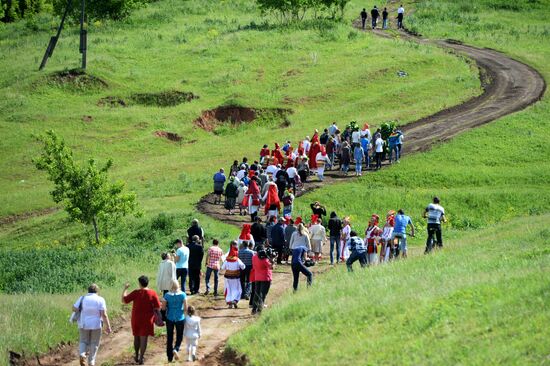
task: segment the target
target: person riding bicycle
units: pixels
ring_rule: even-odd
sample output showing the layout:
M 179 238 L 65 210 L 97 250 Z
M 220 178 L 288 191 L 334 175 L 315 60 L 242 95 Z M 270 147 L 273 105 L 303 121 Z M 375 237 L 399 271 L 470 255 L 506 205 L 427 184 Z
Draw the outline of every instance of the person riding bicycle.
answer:
M 443 246 L 441 227 L 441 221 L 446 222 L 445 212 L 443 207 L 439 204 L 440 200 L 437 196 L 433 198 L 433 202 L 427 206 L 423 215 L 424 218 L 427 218 L 427 229 L 428 237 L 427 239 L 425 253 L 429 253 L 432 249 L 435 235 L 436 240 L 438 248 L 442 248 Z
M 411 236 L 414 237 L 415 235 L 415 231 L 414 226 L 410 217 L 405 214 L 403 209 L 399 209 L 397 214 L 395 217 L 395 223 L 393 232 L 392 239 L 399 239 L 399 250 L 402 254 L 401 253 L 402 257 L 407 258 L 407 235 L 406 230 L 407 226 L 411 226 Z

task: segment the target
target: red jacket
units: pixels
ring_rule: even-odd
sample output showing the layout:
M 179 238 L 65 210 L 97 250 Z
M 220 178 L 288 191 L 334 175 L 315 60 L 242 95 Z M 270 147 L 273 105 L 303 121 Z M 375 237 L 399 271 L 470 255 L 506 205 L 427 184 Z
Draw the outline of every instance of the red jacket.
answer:
M 256 253 L 252 258 L 253 276 L 251 273 L 251 282 L 272 281 L 272 265 L 267 258 L 260 259 Z

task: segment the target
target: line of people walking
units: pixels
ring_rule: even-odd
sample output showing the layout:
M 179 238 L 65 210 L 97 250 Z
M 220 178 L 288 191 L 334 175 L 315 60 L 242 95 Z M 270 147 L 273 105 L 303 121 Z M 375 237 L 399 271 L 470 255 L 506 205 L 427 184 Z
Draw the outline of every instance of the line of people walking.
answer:
M 380 15 L 382 18 L 382 29 L 388 29 L 389 25 L 388 20 L 389 14 L 387 9 L 385 6 L 381 14 L 376 4 L 370 11 L 371 19 L 371 25 L 372 29 L 376 29 Z M 396 18 L 397 22 L 397 29 L 403 29 L 404 8 L 402 4 L 398 9 Z M 365 30 L 368 17 L 368 14 L 365 7 L 360 13 L 362 30 Z

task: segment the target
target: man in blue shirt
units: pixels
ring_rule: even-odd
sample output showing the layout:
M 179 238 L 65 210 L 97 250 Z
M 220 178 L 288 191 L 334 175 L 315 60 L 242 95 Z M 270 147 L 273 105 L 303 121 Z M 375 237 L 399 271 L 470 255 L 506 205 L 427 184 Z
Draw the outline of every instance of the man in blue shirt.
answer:
M 221 196 L 223 193 L 224 189 L 224 185 L 226 181 L 226 177 L 224 173 L 224 169 L 222 167 L 213 177 L 214 186 L 215 202 L 213 203 L 221 203 Z
M 407 240 L 406 229 L 410 224 L 411 230 L 411 236 L 415 237 L 414 236 L 414 226 L 410 217 L 404 214 L 403 209 L 399 209 L 397 214 L 395 218 L 395 223 L 392 238 L 392 243 L 395 238 L 400 239 L 399 249 L 403 257 L 407 258 Z
M 241 299 L 249 300 L 250 298 L 251 285 L 250 278 L 250 273 L 252 269 L 252 258 L 255 252 L 249 247 L 253 245 L 247 241 L 244 241 L 241 245 L 238 254 L 239 259 L 246 265 L 245 269 L 240 271 L 240 279 L 242 291 Z
M 181 276 L 181 289 L 185 294 L 185 287 L 188 271 L 189 249 L 183 245 L 183 241 L 178 238 L 176 242 L 177 248 L 175 255 L 176 275 L 179 280 Z
M 350 252 L 350 255 L 346 262 L 347 267 L 349 272 L 352 272 L 353 270 L 352 266 L 355 261 L 359 260 L 361 267 L 363 268 L 367 266 L 367 258 L 366 256 L 367 252 L 367 248 L 363 240 L 359 237 L 355 231 L 350 231 L 350 238 L 346 244 L 349 248 Z

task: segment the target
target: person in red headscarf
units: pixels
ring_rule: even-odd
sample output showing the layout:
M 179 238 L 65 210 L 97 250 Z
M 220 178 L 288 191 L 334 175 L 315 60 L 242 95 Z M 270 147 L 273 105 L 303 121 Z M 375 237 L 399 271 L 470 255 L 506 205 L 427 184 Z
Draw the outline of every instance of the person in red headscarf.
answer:
M 369 224 L 365 232 L 365 241 L 367 245 L 367 257 L 369 265 L 376 265 L 378 262 L 378 258 L 377 251 L 380 238 L 382 231 L 378 226 L 379 221 L 379 217 L 377 214 L 373 214 L 369 220 Z
M 272 152 L 272 156 L 276 159 L 277 159 L 278 163 L 281 164 L 283 163 L 283 156 L 280 147 L 281 146 L 277 143 L 275 143 L 275 148 Z
M 326 152 L 326 147 L 321 145 L 320 151 L 318 152 L 316 156 L 317 174 L 320 181 L 324 181 L 324 175 L 325 167 L 326 165 L 330 165 L 331 162 Z
M 264 144 L 263 147 L 260 152 L 260 163 L 264 164 L 264 159 L 270 156 L 270 151 L 267 144 Z
M 237 241 L 239 245 L 239 246 L 244 242 L 252 243 L 254 247 L 255 246 L 255 242 L 253 237 L 251 234 L 251 224 L 247 223 L 244 223 L 242 227 L 241 233 Z
M 317 162 L 316 158 L 318 153 L 320 152 L 321 146 L 319 140 L 318 131 L 316 130 L 311 140 L 311 146 L 309 150 L 308 156 L 309 160 L 309 168 L 312 169 L 317 169 Z
M 251 215 L 251 221 L 254 222 L 259 210 L 260 203 L 261 197 L 260 190 L 257 183 L 257 178 L 253 177 L 250 181 L 249 186 L 245 194 L 243 202 L 243 206 L 248 207 L 249 214 Z
M 280 210 L 280 200 L 278 194 L 278 190 L 277 185 L 273 184 L 268 184 L 268 188 L 264 195 L 263 200 L 265 203 L 265 214 L 269 217 L 277 217 Z
M 229 308 L 236 308 L 242 294 L 242 289 L 240 279 L 240 272 L 245 269 L 245 265 L 238 257 L 238 249 L 237 242 L 234 240 L 231 244 L 229 253 L 222 265 L 221 269 L 225 271 L 224 273 L 225 291 L 224 293 L 226 302 Z

